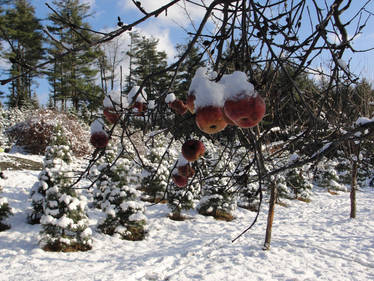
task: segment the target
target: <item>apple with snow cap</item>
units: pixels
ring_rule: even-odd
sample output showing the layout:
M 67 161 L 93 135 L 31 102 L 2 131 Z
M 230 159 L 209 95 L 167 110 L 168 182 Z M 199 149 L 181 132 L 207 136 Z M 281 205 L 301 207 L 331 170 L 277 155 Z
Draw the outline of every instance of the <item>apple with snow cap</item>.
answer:
M 262 98 L 256 93 L 252 84 L 247 81 L 247 77 L 245 73 L 238 71 L 236 71 L 231 74 L 225 75 L 221 78 L 220 82 L 224 87 L 224 104 L 223 108 L 225 116 L 236 125 L 243 128 L 248 128 L 256 126 L 262 119 L 265 113 L 265 104 Z
M 205 147 L 203 143 L 201 141 L 197 140 L 187 140 L 182 146 L 182 154 L 185 159 L 190 162 L 196 161 L 198 159 L 205 153 Z
M 224 95 L 224 85 L 211 80 L 211 73 L 205 68 L 198 68 L 191 82 L 189 90 L 190 95 L 188 96 L 194 95 L 195 99 L 193 105 L 193 107 L 196 112 L 195 121 L 200 130 L 208 134 L 214 134 L 224 130 L 228 123 L 225 121 L 222 108 Z
M 172 179 L 175 185 L 179 187 L 184 187 L 186 186 L 188 182 L 188 178 L 184 176 L 177 174 L 173 174 L 172 177 Z
M 137 111 L 136 115 L 141 116 L 146 109 L 146 103 L 147 95 L 144 91 L 140 91 L 140 87 L 136 86 L 134 86 L 130 91 L 128 94 L 128 102 L 129 104 L 133 104 L 132 108 L 136 108 L 138 110 Z
M 117 112 L 115 110 L 113 107 L 106 107 L 103 109 L 103 113 L 105 117 L 105 118 L 108 122 L 113 124 L 117 122 L 119 120 L 120 116 L 121 115 Z
M 96 148 L 104 148 L 107 146 L 109 139 L 109 137 L 107 133 L 104 129 L 103 122 L 101 119 L 96 119 L 91 125 L 91 132 L 90 143 Z
M 207 106 L 205 107 L 199 108 L 196 113 L 195 121 L 200 130 L 208 134 L 214 134 L 219 132 L 225 129 L 227 125 L 227 123 L 225 120 L 223 111 L 221 107 L 211 106 Z
M 224 112 L 228 118 L 229 118 L 238 126 L 244 128 L 248 128 L 256 126 L 262 119 L 265 113 L 265 104 L 263 100 L 260 95 L 253 96 L 243 95 L 237 99 L 227 100 L 224 105 Z
M 111 90 L 105 97 L 103 103 L 104 108 L 103 111 L 103 116 L 104 114 L 106 120 L 110 123 L 115 123 L 119 120 L 120 116 L 119 112 L 121 103 L 121 95 L 119 91 L 117 91 Z M 124 104 L 121 106 L 125 106 Z

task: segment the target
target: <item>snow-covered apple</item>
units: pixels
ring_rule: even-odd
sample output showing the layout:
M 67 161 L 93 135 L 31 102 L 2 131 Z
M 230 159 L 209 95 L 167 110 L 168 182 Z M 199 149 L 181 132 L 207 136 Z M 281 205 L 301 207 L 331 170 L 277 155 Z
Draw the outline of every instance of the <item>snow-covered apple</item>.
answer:
M 177 113 L 180 115 L 183 115 L 187 112 L 187 108 L 183 101 L 179 99 L 175 99 L 175 100 L 171 102 L 168 104 L 170 108 L 171 108 Z
M 178 169 L 178 174 L 180 175 L 188 178 L 193 176 L 195 174 L 195 170 L 191 167 L 189 163 L 185 164 L 187 165 L 179 166 Z
M 262 119 L 265 113 L 265 104 L 263 100 L 260 95 L 253 96 L 245 95 L 241 95 L 240 98 L 230 99 L 226 100 L 224 106 L 224 112 L 228 118 L 232 120 L 237 126 L 244 128 L 248 128 L 256 126 Z
M 109 138 L 108 134 L 104 131 L 97 131 L 92 133 L 90 139 L 90 143 L 96 148 L 104 148 L 107 146 L 109 139 Z
M 119 113 L 115 111 L 113 107 L 106 107 L 103 109 L 103 113 L 107 121 L 113 124 L 117 122 L 119 120 L 120 116 L 120 114 Z
M 205 106 L 207 107 L 198 108 L 196 112 L 196 114 L 195 121 L 200 130 L 208 134 L 214 134 L 219 132 L 225 129 L 227 125 L 227 122 L 225 121 L 223 111 L 221 107 L 213 106 Z
M 177 187 L 182 187 L 186 186 L 188 182 L 188 178 L 184 176 L 178 174 L 174 174 L 173 176 L 172 174 L 172 179 L 175 185 L 179 186 Z
M 203 143 L 201 141 L 197 140 L 187 140 L 182 146 L 182 154 L 185 159 L 191 162 L 196 161 L 199 157 L 205 153 L 205 147 Z
M 144 111 L 146 108 L 146 107 L 145 103 L 141 102 L 135 102 L 133 106 L 133 108 L 136 108 L 137 110 L 136 116 L 137 115 L 139 116 L 142 115 Z

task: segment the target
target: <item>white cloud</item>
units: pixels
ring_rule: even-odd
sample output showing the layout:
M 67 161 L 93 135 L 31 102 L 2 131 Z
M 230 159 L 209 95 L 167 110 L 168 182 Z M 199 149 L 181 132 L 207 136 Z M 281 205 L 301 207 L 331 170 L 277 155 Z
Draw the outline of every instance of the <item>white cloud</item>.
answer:
M 201 19 L 204 16 L 206 9 L 197 5 L 182 0 L 168 9 L 166 13 L 160 14 L 157 18 L 158 24 L 169 25 L 173 26 L 178 25 L 185 27 L 191 24 L 191 20 L 194 21 Z M 168 0 L 142 0 L 141 3 L 144 10 L 148 12 L 151 12 L 171 2 Z M 125 10 L 130 9 L 134 10 L 138 10 L 131 0 L 119 0 L 118 5 Z M 208 6 L 213 0 L 200 0 L 202 1 L 196 1 L 202 5 Z
M 81 3 L 86 4 L 87 4 L 92 8 L 93 8 L 95 4 L 95 0 L 81 0 Z
M 163 28 L 159 28 L 158 26 L 151 24 L 148 25 L 142 28 L 137 28 L 136 30 L 140 32 L 143 35 L 147 37 L 154 37 L 154 38 L 159 40 L 157 47 L 159 51 L 165 51 L 168 57 L 169 62 L 173 61 L 176 54 L 176 50 L 171 41 L 170 37 L 170 33 L 169 29 Z

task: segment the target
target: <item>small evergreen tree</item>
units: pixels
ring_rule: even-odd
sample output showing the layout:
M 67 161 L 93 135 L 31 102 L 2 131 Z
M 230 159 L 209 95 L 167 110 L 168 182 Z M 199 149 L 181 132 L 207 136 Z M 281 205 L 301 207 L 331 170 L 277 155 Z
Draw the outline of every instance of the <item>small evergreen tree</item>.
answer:
M 11 209 L 9 206 L 7 199 L 5 198 L 0 197 L 0 231 L 2 231 L 6 230 L 10 228 L 10 225 L 6 223 L 6 219 L 12 214 Z
M 294 195 L 294 199 L 297 199 L 308 202 L 310 201 L 310 199 L 312 189 L 312 185 L 309 181 L 307 177 L 304 175 L 305 173 L 302 168 L 294 168 L 296 169 L 292 169 L 286 174 L 286 178 L 285 176 L 287 186 L 292 190 Z
M 146 196 L 145 200 L 156 201 L 162 198 L 166 200 L 166 192 L 170 170 L 173 166 L 174 162 L 177 157 L 176 153 L 174 153 L 175 150 L 171 149 L 167 150 L 167 145 L 171 137 L 169 133 L 166 137 L 162 134 L 158 134 L 152 138 L 151 144 L 147 151 L 145 156 L 144 163 L 146 167 L 142 172 L 142 177 L 141 184 Z
M 139 201 L 140 193 L 131 185 L 133 182 L 131 175 L 131 171 L 133 168 L 131 161 L 125 157 L 121 157 L 113 163 L 101 166 L 106 168 L 102 170 L 102 175 L 101 185 L 96 194 L 96 201 L 100 200 L 99 203 L 106 216 L 104 220 L 100 223 L 98 227 L 103 233 L 111 235 L 119 235 L 122 239 L 133 240 L 140 240 L 144 239 L 146 232 L 145 227 L 146 221 L 143 204 Z M 112 154 L 108 156 L 114 156 Z
M 53 138 L 52 136 L 51 141 L 51 146 L 47 147 L 44 160 L 43 161 L 43 167 L 42 171 L 38 174 L 38 181 L 33 184 L 30 195 L 32 208 L 32 212 L 28 214 L 28 222 L 31 224 L 36 224 L 40 223 L 40 219 L 43 214 L 43 201 L 46 195 L 46 190 L 50 187 L 54 185 L 53 181 L 51 179 L 52 176 L 51 171 L 57 166 L 55 165 L 60 165 L 59 161 L 55 160 L 57 158 L 63 161 L 64 163 L 69 164 L 72 162 L 73 158 L 72 154 L 68 145 L 69 142 L 63 131 L 61 124 L 57 124 L 54 130 Z
M 41 32 L 42 27 L 39 21 L 35 16 L 35 11 L 31 4 L 26 0 L 12 1 L 12 5 L 5 12 L 4 16 L 0 20 L 4 34 L 0 32 L 0 37 L 6 33 L 6 37 L 2 39 L 8 40 L 12 45 L 11 51 L 5 53 L 3 57 L 7 59 L 11 62 L 11 66 L 8 72 L 14 78 L 22 73 L 25 73 L 11 82 L 9 89 L 10 93 L 8 103 L 9 107 L 16 107 L 20 108 L 26 105 L 30 105 L 34 103 L 34 98 L 31 91 L 32 80 L 37 76 L 34 72 L 25 72 L 36 66 L 38 62 L 42 57 L 44 53 L 42 46 L 43 37 Z
M 70 168 L 67 164 L 66 159 L 71 152 L 68 146 L 55 146 L 47 147 L 46 156 L 47 161 L 53 165 L 45 169 L 45 173 L 41 183 L 45 195 L 42 199 L 42 207 L 43 211 L 40 220 L 42 227 L 40 244 L 43 249 L 49 251 L 83 251 L 91 249 L 92 240 L 91 239 L 91 231 L 88 225 L 88 219 L 85 212 L 86 205 L 86 201 L 84 197 L 79 197 L 75 190 L 71 187 L 72 183 L 72 172 Z M 47 181 L 43 182 L 44 178 Z
M 215 146 L 211 141 L 205 140 L 203 142 L 206 148 L 206 152 L 204 156 L 205 162 L 202 167 L 204 175 L 207 179 L 203 184 L 201 192 L 202 196 L 197 208 L 199 213 L 203 215 L 216 217 L 215 218 L 229 221 L 235 218 L 231 215 L 237 206 L 237 199 L 234 191 L 233 186 L 227 185 L 227 181 L 229 177 L 227 177 L 227 163 L 219 159 L 222 153 L 222 149 L 219 145 Z M 223 154 L 222 159 L 228 159 L 230 158 L 224 155 Z

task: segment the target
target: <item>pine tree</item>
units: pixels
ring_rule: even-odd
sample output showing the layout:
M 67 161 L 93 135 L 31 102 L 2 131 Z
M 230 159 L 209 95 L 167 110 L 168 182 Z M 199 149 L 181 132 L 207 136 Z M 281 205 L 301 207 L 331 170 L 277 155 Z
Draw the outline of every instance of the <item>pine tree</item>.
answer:
M 10 225 L 6 223 L 6 219 L 12 214 L 11 209 L 9 206 L 7 199 L 5 198 L 0 197 L 0 231 L 2 231 L 6 230 L 10 228 Z
M 203 184 L 201 192 L 202 196 L 197 207 L 199 213 L 203 215 L 216 217 L 215 218 L 229 221 L 234 219 L 233 212 L 237 206 L 237 198 L 232 186 L 227 185 L 228 176 L 226 168 L 231 163 L 225 163 L 224 161 L 220 161 L 220 156 L 223 152 L 221 146 L 216 146 L 210 141 L 205 139 L 203 142 L 206 148 L 206 152 L 204 156 L 205 162 L 202 166 L 204 178 L 207 178 Z M 228 155 L 223 155 L 221 159 L 229 159 Z
M 161 199 L 166 199 L 166 192 L 170 171 L 173 167 L 174 163 L 178 156 L 174 152 L 175 150 L 171 149 L 167 150 L 167 145 L 172 137 L 169 133 L 166 137 L 162 134 L 158 134 L 152 138 L 152 140 L 146 153 L 144 161 L 145 167 L 142 172 L 142 178 L 141 183 L 147 200 L 154 201 Z
M 67 101 L 70 101 L 77 112 L 79 112 L 81 106 L 84 102 L 91 111 L 96 109 L 101 105 L 103 97 L 103 92 L 95 83 L 98 69 L 94 67 L 97 60 L 102 54 L 99 48 L 89 48 L 88 42 L 95 40 L 94 36 L 86 30 L 73 30 L 72 25 L 89 28 L 88 24 L 83 21 L 88 15 L 89 5 L 85 4 L 81 4 L 79 0 L 71 0 L 59 1 L 55 0 L 53 3 L 57 6 L 56 11 L 67 21 L 63 23 L 60 18 L 53 13 L 49 17 L 53 25 L 47 26 L 48 30 L 56 39 L 49 42 L 51 46 L 48 51 L 51 56 L 58 58 L 54 63 L 48 74 L 48 79 L 53 91 L 53 96 L 54 102 L 61 101 L 61 110 L 67 110 Z M 70 49 L 70 53 L 61 58 L 60 56 L 68 50 L 65 49 Z M 80 48 L 84 51 L 75 51 Z
M 9 89 L 10 91 L 8 103 L 9 107 L 16 107 L 20 108 L 27 104 L 31 104 L 33 99 L 31 90 L 32 80 L 38 75 L 34 72 L 25 73 L 37 65 L 38 62 L 42 57 L 44 53 L 42 46 L 43 37 L 41 32 L 42 27 L 39 21 L 35 16 L 35 12 L 28 0 L 17 0 L 12 2 L 12 7 L 6 10 L 4 15 L 2 18 L 3 37 L 11 43 L 12 48 L 2 56 L 11 61 L 11 67 L 9 70 L 9 74 L 13 77 L 17 76 L 23 73 L 25 74 L 12 81 Z
M 72 162 L 73 158 L 72 154 L 68 145 L 68 141 L 62 130 L 61 125 L 57 125 L 54 132 L 54 135 L 51 142 L 51 146 L 47 147 L 43 163 L 43 167 L 42 171 L 38 174 L 38 181 L 33 184 L 30 195 L 32 208 L 33 208 L 30 214 L 28 214 L 28 222 L 32 224 L 36 224 L 40 223 L 40 219 L 43 214 L 43 203 L 45 199 L 47 189 L 51 187 L 55 184 L 52 179 L 53 177 L 53 172 L 56 168 L 62 166 L 61 161 L 66 164 L 70 164 Z
M 109 144 L 105 151 L 105 155 L 90 169 L 90 176 L 91 180 L 96 180 L 93 191 L 94 205 L 98 208 L 102 209 L 105 214 L 105 218 L 99 223 L 98 228 L 104 233 L 110 235 L 118 235 L 120 238 L 130 240 L 140 240 L 144 239 L 146 232 L 145 227 L 146 221 L 143 204 L 139 201 L 140 193 L 136 190 L 134 186 L 139 180 L 137 176 L 138 170 L 131 159 L 133 156 L 131 150 L 126 153 L 122 152 L 121 147 L 116 148 L 113 144 Z M 127 145 L 128 141 L 124 139 L 122 144 Z
M 166 60 L 167 56 L 165 52 L 157 50 L 158 39 L 148 38 L 132 31 L 131 38 L 131 42 L 130 51 L 127 53 L 130 59 L 130 74 L 126 77 L 125 90 L 127 92 L 134 86 L 138 85 L 139 87 L 145 80 L 144 90 L 148 95 L 148 99 L 153 100 L 163 94 L 166 88 L 168 77 L 166 73 L 149 76 L 159 72 L 167 67 L 167 62 Z M 148 77 L 148 79 L 144 78 Z
M 91 249 L 92 240 L 91 239 L 91 230 L 88 226 L 88 219 L 85 212 L 86 204 L 86 200 L 83 196 L 79 197 L 75 190 L 71 187 L 72 183 L 72 171 L 70 167 L 66 162 L 66 158 L 72 154 L 68 146 L 61 146 L 55 145 L 47 147 L 45 163 L 49 162 L 51 166 L 45 169 L 44 177 L 42 177 L 40 185 L 44 188 L 45 195 L 42 200 L 42 214 L 40 221 L 42 227 L 40 244 L 43 249 L 49 251 L 83 251 Z M 47 181 L 43 182 L 44 178 Z
M 200 192 L 200 187 L 197 181 L 193 181 L 195 182 L 190 183 L 184 188 L 177 187 L 176 185 L 172 185 L 169 187 L 167 192 L 168 206 L 172 213 L 171 212 L 170 218 L 176 220 L 182 220 L 185 218 L 181 211 L 185 210 L 189 210 L 195 208 L 196 204 L 196 200 L 198 199 Z
M 202 58 L 197 47 L 193 47 L 188 54 L 186 58 L 182 63 L 179 69 L 176 79 L 175 85 L 174 87 L 176 96 L 180 98 L 186 98 L 188 91 L 190 85 L 193 77 L 196 71 L 200 67 L 205 67 L 205 62 Z M 177 45 L 177 49 L 178 53 L 177 58 L 180 58 L 185 51 L 187 47 L 186 45 Z

